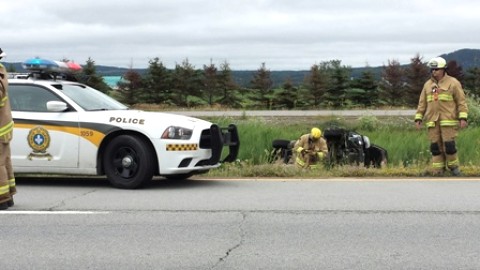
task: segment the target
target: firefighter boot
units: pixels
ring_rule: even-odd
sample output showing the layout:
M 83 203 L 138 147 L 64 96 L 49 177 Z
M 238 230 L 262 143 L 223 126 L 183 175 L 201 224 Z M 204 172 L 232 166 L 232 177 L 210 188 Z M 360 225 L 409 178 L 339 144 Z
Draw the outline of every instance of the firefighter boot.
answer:
M 7 202 L 2 202 L 4 203 L 0 203 L 0 210 L 4 210 L 8 209 L 8 205 Z
M 461 176 L 461 173 L 458 167 L 454 167 L 456 168 L 452 168 L 451 171 L 452 175 L 455 176 Z

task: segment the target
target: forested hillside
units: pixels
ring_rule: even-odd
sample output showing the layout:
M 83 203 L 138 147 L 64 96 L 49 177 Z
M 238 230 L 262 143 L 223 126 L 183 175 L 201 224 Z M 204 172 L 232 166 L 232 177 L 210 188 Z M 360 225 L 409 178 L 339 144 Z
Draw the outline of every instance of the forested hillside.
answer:
M 480 66 L 480 49 L 462 49 L 457 51 L 440 55 L 448 61 L 455 60 L 458 65 L 462 67 L 464 71 L 471 68 Z M 288 80 L 290 80 L 292 84 L 297 85 L 302 84 L 309 73 L 310 67 L 305 67 L 305 70 L 297 71 L 291 71 L 287 70 L 283 71 L 270 71 L 270 77 L 274 86 L 280 86 Z M 248 87 L 250 84 L 255 70 L 232 70 L 232 77 L 237 84 L 243 87 Z M 96 72 L 101 76 L 122 76 L 130 69 L 101 65 L 96 65 Z M 383 68 L 381 67 L 351 67 L 351 78 L 359 78 L 366 69 L 372 72 L 376 78 L 380 77 Z M 25 72 L 20 63 L 10 63 L 6 62 L 5 66 L 9 67 L 10 65 L 16 72 Z M 143 76 L 147 71 L 147 69 L 134 69 L 133 70 Z M 404 66 L 410 63 L 399 63 Z M 265 64 L 268 70 L 268 63 Z M 199 69 L 203 67 L 195 67 Z M 424 59 L 426 62 L 428 59 Z

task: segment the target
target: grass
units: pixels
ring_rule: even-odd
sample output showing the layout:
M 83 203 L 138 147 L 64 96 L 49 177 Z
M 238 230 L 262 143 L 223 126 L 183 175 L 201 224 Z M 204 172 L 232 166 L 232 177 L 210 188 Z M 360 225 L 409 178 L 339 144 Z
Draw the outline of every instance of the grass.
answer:
M 304 178 L 315 177 L 418 177 L 428 176 L 428 169 L 430 165 L 430 144 L 427 138 L 426 130 L 417 131 L 414 127 L 413 120 L 402 117 L 392 117 L 378 119 L 374 117 L 362 118 L 326 118 L 316 117 L 306 118 L 256 117 L 243 117 L 239 119 L 225 118 L 207 119 L 222 125 L 234 122 L 238 127 L 241 144 L 238 161 L 232 164 L 223 164 L 220 168 L 209 172 L 208 176 L 235 177 L 300 177 Z M 388 150 L 389 163 L 385 168 L 375 169 L 353 166 L 340 166 L 315 170 L 303 170 L 291 165 L 273 164 L 269 163 L 269 155 L 273 151 L 272 141 L 276 139 L 296 140 L 300 135 L 308 133 L 312 126 L 319 126 L 322 130 L 329 126 L 339 126 L 347 128 L 369 137 L 371 142 Z M 480 176 L 480 131 L 480 127 L 470 127 L 460 131 L 456 142 L 463 176 Z

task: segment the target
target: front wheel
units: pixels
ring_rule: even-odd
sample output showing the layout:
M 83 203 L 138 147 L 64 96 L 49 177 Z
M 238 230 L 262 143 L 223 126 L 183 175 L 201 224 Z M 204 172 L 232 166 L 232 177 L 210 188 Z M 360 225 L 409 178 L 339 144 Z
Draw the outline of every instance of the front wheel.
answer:
M 115 138 L 109 143 L 105 149 L 105 153 L 103 157 L 103 162 L 106 176 L 112 185 L 118 188 L 132 189 L 140 187 L 144 183 L 152 179 L 154 172 L 154 157 L 148 143 L 147 143 L 138 136 L 126 135 L 122 135 Z

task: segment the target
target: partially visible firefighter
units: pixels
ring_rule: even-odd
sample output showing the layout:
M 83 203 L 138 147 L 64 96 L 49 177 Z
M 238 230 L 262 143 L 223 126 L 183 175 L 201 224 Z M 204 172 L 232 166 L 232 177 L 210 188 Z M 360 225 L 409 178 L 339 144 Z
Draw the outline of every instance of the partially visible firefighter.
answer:
M 13 168 L 11 160 L 10 143 L 13 132 L 13 123 L 10 103 L 8 99 L 8 75 L 4 66 L 0 62 L 0 210 L 4 210 L 14 205 L 13 196 L 16 192 L 15 180 L 13 172 Z M 6 55 L 0 48 L 0 59 Z
M 293 150 L 296 165 L 302 168 L 318 168 L 323 160 L 327 157 L 328 151 L 326 140 L 322 137 L 322 133 L 320 129 L 316 127 L 312 128 L 310 133 L 302 135 L 295 143 Z
M 468 110 L 465 95 L 462 87 L 459 81 L 453 77 L 447 74 L 447 63 L 445 59 L 441 57 L 434 57 L 427 64 L 431 72 L 431 78 L 425 83 L 420 96 L 417 111 L 415 117 L 416 126 L 419 130 L 423 122 L 427 128 L 432 158 L 432 173 L 435 175 L 443 175 L 448 168 L 453 176 L 460 176 L 459 162 L 455 140 L 457 136 L 458 129 L 467 127 L 467 122 Z

